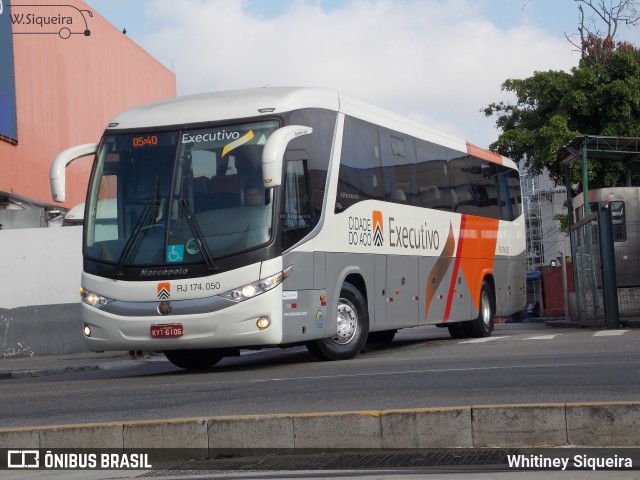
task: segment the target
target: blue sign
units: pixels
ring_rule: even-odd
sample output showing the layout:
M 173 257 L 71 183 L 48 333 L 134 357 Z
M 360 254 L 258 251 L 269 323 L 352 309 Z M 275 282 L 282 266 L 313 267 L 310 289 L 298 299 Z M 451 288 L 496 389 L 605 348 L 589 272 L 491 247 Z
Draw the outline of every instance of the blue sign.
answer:
M 173 245 L 167 245 L 167 252 L 166 259 L 167 263 L 175 263 L 184 261 L 184 253 L 185 249 L 184 245 L 178 244 Z
M 17 126 L 15 82 L 14 59 L 12 29 L 10 6 L 7 0 L 0 0 L 0 139 L 17 142 Z

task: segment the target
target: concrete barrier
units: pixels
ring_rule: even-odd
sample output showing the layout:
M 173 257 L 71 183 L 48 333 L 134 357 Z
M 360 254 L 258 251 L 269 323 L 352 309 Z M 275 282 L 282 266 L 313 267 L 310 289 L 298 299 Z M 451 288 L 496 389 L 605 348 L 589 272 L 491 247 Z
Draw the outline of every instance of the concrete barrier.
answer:
M 388 410 L 381 413 L 381 420 L 383 448 L 467 448 L 473 446 L 472 423 L 472 407 L 458 407 L 456 408 L 441 408 L 406 410 Z
M 618 403 L 604 404 L 598 403 L 568 404 L 566 408 L 566 417 L 568 441 L 574 445 L 607 446 L 615 442 L 625 446 L 640 446 L 640 402 L 620 402 Z
M 94 448 L 137 449 L 156 448 L 192 450 L 215 456 L 232 452 L 248 454 L 270 450 L 288 453 L 313 449 L 362 449 L 519 447 L 524 448 L 578 446 L 640 447 L 640 402 L 581 403 L 483 406 L 306 414 L 263 415 L 124 422 L 11 429 L 0 429 L 0 448 Z
M 542 447 L 562 445 L 568 445 L 565 409 L 565 404 L 548 404 L 542 405 L 483 406 L 474 408 L 472 412 L 472 426 L 474 446 L 479 447 Z

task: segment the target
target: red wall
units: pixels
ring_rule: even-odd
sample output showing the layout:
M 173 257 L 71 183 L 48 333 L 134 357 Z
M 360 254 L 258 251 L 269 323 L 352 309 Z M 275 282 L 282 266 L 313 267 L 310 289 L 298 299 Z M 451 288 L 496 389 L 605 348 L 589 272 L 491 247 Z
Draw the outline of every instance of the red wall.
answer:
M 541 272 L 542 281 L 544 308 L 544 315 L 547 317 L 555 317 L 564 316 L 564 298 L 562 282 L 562 267 L 548 268 Z M 574 281 L 572 264 L 567 264 L 567 288 L 568 292 L 574 292 Z
M 13 24 L 13 31 L 17 116 L 18 144 L 14 145 L 0 140 L 0 191 L 12 192 L 35 200 L 51 203 L 49 169 L 53 158 L 61 151 L 74 145 L 98 141 L 109 120 L 118 112 L 131 106 L 176 95 L 176 76 L 81 0 L 65 0 L 64 4 L 93 11 L 93 17 L 86 16 L 91 36 L 72 35 L 66 40 L 55 34 L 15 34 L 35 29 Z M 67 168 L 67 202 L 63 205 L 69 208 L 84 201 L 91 164 L 91 156 L 76 161 Z M 78 12 L 68 7 L 53 7 L 50 1 L 30 0 L 23 3 L 43 5 L 20 9 L 13 7 L 12 13 L 18 12 L 45 15 L 73 15 L 74 25 L 80 25 L 81 18 Z M 57 29 L 50 24 L 46 32 Z

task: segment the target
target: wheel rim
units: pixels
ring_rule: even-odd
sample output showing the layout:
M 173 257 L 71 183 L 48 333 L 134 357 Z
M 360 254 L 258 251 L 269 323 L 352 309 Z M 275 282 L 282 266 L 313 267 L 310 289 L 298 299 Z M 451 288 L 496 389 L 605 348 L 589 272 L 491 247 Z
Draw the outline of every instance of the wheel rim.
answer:
M 489 295 L 486 291 L 483 291 L 481 297 L 481 316 L 483 324 L 486 329 L 491 329 L 491 303 Z
M 338 344 L 342 345 L 350 343 L 356 336 L 358 332 L 358 315 L 355 306 L 350 302 L 344 298 L 340 298 L 338 307 L 337 326 L 337 330 L 336 335 L 332 337 L 332 340 Z

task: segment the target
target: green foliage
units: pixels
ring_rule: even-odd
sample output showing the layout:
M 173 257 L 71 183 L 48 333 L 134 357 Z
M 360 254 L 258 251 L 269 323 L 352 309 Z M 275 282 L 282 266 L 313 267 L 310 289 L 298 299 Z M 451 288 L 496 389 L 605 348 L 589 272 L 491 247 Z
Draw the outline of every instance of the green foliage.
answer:
M 557 71 L 535 72 L 531 77 L 524 79 L 508 79 L 502 85 L 502 89 L 515 95 L 515 103 L 498 102 L 489 104 L 484 110 L 485 116 L 496 116 L 496 125 L 502 132 L 497 141 L 491 145 L 490 149 L 509 157 L 517 162 L 523 159 L 532 174 L 539 174 L 545 167 L 549 171 L 551 178 L 558 184 L 564 183 L 564 167 L 557 159 L 557 151 L 578 135 L 631 136 L 640 136 L 640 50 L 626 43 L 620 43 L 614 47 L 613 42 L 591 37 L 586 50 L 587 54 L 571 72 Z M 594 161 L 588 167 L 590 187 L 597 188 L 624 184 L 624 169 L 621 163 Z M 580 169 L 573 165 L 571 171 L 574 183 L 581 180 Z
M 553 220 L 557 221 L 560 223 L 559 227 L 559 231 L 565 235 L 569 235 L 569 219 L 567 214 L 558 214 L 554 215 Z

